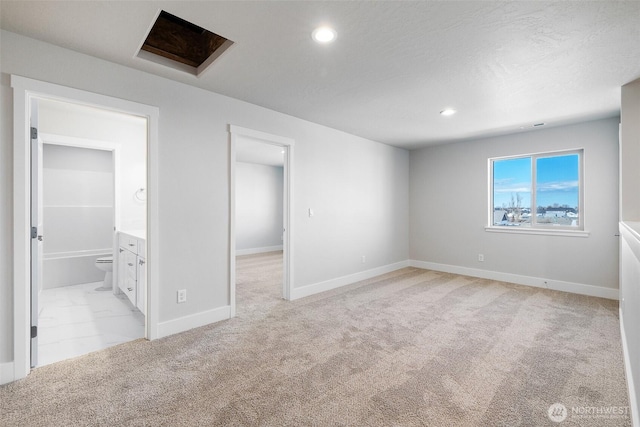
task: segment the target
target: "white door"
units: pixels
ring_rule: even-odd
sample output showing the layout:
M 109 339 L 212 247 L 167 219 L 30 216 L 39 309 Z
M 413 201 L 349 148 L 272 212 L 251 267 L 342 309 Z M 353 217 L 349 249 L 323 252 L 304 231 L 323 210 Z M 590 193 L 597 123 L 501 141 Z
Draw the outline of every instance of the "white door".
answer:
M 31 254 L 31 354 L 30 361 L 31 367 L 37 366 L 38 362 L 38 336 L 37 336 L 39 308 L 38 307 L 38 297 L 42 287 L 43 230 L 43 212 L 42 214 L 43 200 L 42 160 L 43 154 L 43 144 L 41 139 L 38 134 L 38 104 L 36 99 L 31 99 L 31 106 L 30 124 L 31 142 Z

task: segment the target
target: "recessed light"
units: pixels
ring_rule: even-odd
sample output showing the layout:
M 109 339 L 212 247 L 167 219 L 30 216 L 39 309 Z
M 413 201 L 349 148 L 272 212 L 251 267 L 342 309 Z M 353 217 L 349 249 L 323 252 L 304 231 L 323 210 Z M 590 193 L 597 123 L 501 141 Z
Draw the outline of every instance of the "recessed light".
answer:
M 440 114 L 444 116 L 450 116 L 455 114 L 456 112 L 456 110 L 452 108 L 448 108 L 441 111 Z
M 312 37 L 316 42 L 324 44 L 334 41 L 337 36 L 336 32 L 332 27 L 323 26 L 315 29 L 312 34 Z

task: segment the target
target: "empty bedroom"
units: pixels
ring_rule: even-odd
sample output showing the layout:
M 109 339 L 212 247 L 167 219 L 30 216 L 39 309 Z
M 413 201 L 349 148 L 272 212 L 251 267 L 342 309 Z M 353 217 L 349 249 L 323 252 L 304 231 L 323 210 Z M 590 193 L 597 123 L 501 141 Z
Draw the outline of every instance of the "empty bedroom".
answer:
M 1 1 L 0 9 L 0 426 L 555 426 L 640 426 L 640 167 L 640 1 L 567 2 L 563 1 Z M 60 230 L 43 228 L 38 220 L 38 147 L 50 142 L 53 124 L 37 118 L 37 103 L 68 105 L 126 118 L 140 125 L 140 160 L 108 176 L 111 226 L 99 229 L 101 265 L 85 263 L 94 280 L 56 310 L 87 312 L 87 325 L 99 324 L 113 330 L 107 307 L 84 307 L 101 286 L 119 306 L 118 314 L 140 320 L 119 342 L 86 325 L 84 337 L 116 344 L 71 355 L 62 334 L 38 324 L 38 301 L 43 301 L 37 266 L 42 245 L 51 248 Z M 96 147 L 117 147 L 108 163 L 133 146 L 115 126 L 103 137 L 88 123 L 79 123 L 76 138 L 91 139 Z M 97 188 L 89 180 L 55 189 L 61 200 L 91 200 Z M 37 363 L 37 340 L 58 343 L 65 360 Z M 145 232 L 127 239 L 117 210 L 132 205 L 143 215 L 127 227 Z M 73 170 L 87 170 L 86 162 L 60 149 L 56 156 Z M 90 242 L 99 230 L 71 223 L 65 230 Z M 75 201 L 74 208 L 90 219 L 97 208 Z

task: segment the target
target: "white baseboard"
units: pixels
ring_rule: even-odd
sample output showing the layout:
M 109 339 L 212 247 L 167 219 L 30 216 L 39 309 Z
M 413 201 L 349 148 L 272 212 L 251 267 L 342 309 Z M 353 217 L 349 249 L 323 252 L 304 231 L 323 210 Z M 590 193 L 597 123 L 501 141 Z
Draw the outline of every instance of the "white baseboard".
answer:
M 271 246 L 267 247 L 255 248 L 236 250 L 236 256 L 247 255 L 262 253 L 277 251 L 279 251 L 283 250 L 283 245 L 278 245 L 280 246 Z
M 14 362 L 6 362 L 4 363 L 0 363 L 0 385 L 6 384 L 15 381 Z
M 619 290 L 615 289 L 583 284 L 529 276 L 478 269 L 416 260 L 410 260 L 409 265 L 413 267 L 482 278 L 507 282 L 535 287 L 544 288 L 585 295 L 598 297 L 615 300 L 619 300 Z
M 322 282 L 291 289 L 291 300 L 294 300 L 347 285 L 360 281 L 365 280 L 409 266 L 409 261 L 402 261 L 396 263 L 383 266 L 345 276 L 340 277 Z
M 623 355 L 628 393 L 630 404 L 630 408 L 632 424 L 635 427 L 640 427 L 640 415 L 638 412 L 638 404 L 631 366 L 630 356 L 628 350 L 626 335 L 623 318 L 622 307 L 619 311 L 620 326 L 623 351 Z
M 231 311 L 229 306 L 226 306 L 218 308 L 168 321 L 159 323 L 158 326 L 158 338 L 164 337 L 209 324 L 229 319 Z

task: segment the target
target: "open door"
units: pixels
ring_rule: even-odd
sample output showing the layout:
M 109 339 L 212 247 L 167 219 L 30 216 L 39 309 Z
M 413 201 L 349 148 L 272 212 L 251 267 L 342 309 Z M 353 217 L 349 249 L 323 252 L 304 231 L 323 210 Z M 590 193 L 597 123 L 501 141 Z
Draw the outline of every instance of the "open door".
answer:
M 42 285 L 43 232 L 43 200 L 42 195 L 43 191 L 42 169 L 43 143 L 38 134 L 38 99 L 31 99 L 30 121 L 31 155 L 31 257 L 31 332 L 31 346 L 30 364 L 32 368 L 38 365 L 38 298 Z

